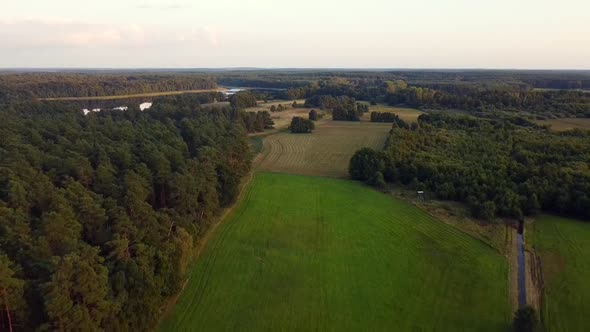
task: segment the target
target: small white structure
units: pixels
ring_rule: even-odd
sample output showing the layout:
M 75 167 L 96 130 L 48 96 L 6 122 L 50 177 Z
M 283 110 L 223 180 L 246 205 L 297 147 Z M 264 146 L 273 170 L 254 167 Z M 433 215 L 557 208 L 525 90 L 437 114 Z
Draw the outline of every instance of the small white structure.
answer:
M 85 115 L 86 115 L 91 112 L 100 112 L 101 110 L 100 108 L 96 108 L 91 110 L 87 109 L 84 109 L 82 110 L 84 114 Z
M 153 103 L 149 102 L 145 102 L 139 105 L 139 107 L 141 111 L 151 108 Z M 100 112 L 101 110 L 100 108 L 96 108 L 91 110 L 84 108 L 82 111 L 85 116 L 91 112 Z M 126 111 L 128 110 L 128 106 L 119 106 L 111 109 L 109 110 L 118 111 Z
M 233 95 L 234 94 L 238 92 L 244 91 L 246 89 L 236 88 L 231 88 L 227 90 L 223 93 L 227 96 Z
M 143 111 L 152 107 L 153 103 L 149 102 L 145 102 L 141 104 L 140 103 L 140 107 L 139 105 L 141 111 Z

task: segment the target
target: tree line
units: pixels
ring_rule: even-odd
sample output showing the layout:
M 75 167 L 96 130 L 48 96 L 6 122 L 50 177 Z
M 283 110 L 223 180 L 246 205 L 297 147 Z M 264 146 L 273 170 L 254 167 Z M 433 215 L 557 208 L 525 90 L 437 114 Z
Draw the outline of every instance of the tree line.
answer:
M 289 89 L 287 93 L 290 98 L 307 98 L 310 106 L 331 109 L 336 107 L 336 99 L 342 96 L 368 101 L 372 103 L 382 102 L 394 106 L 404 106 L 427 109 L 458 109 L 471 112 L 484 112 L 491 113 L 499 111 L 524 115 L 540 120 L 551 118 L 568 117 L 590 118 L 590 93 L 582 91 L 570 90 L 533 90 L 520 85 L 508 84 L 484 85 L 480 84 L 438 83 L 423 83 L 419 85 L 411 85 L 403 80 L 385 80 L 379 79 L 351 80 L 334 78 L 330 80 L 309 83 L 307 86 Z
M 178 97 L 160 100 L 149 110 L 142 112 L 135 110 L 92 113 L 84 116 L 76 105 L 64 103 L 21 103 L 0 109 L 0 250 L 1 310 L 0 329 L 8 330 L 10 325 L 16 330 L 148 330 L 154 326 L 167 300 L 180 291 L 195 244 L 218 214 L 221 208 L 230 205 L 236 198 L 240 181 L 250 168 L 250 155 L 244 123 L 254 116 L 232 108 L 202 109 Z
M 310 133 L 315 129 L 315 125 L 312 119 L 306 119 L 299 117 L 293 117 L 289 127 L 291 133 Z
M 397 114 L 389 112 L 371 112 L 370 114 L 370 118 L 371 122 L 393 123 L 398 127 L 402 128 L 406 128 L 406 129 L 410 127 L 407 123 L 400 118 Z
M 211 89 L 218 87 L 215 81 L 211 76 L 180 74 L 176 75 L 164 74 L 107 74 L 57 73 L 23 73 L 21 74 L 1 74 L 0 79 L 0 104 L 32 99 L 37 98 L 66 97 L 89 97 L 159 92 L 182 90 Z

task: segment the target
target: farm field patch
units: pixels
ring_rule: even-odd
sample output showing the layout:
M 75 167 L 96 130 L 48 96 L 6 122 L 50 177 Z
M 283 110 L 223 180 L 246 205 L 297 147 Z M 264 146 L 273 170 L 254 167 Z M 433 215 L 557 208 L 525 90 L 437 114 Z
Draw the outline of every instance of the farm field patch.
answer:
M 529 245 L 533 245 L 536 252 L 540 257 L 543 275 L 544 293 L 541 310 L 541 314 L 546 331 L 586 331 L 590 329 L 590 322 L 586 314 L 590 311 L 590 286 L 587 282 L 590 278 L 590 258 L 589 254 L 590 242 L 590 223 L 559 217 L 546 215 L 539 218 L 534 224 L 532 228 L 527 228 L 527 241 Z
M 256 162 L 257 167 L 262 170 L 307 175 L 319 175 L 335 177 L 347 177 L 349 160 L 356 151 L 363 147 L 369 147 L 379 150 L 383 148 L 388 133 L 392 124 L 384 123 L 352 122 L 341 121 L 323 120 L 316 124 L 316 130 L 311 134 L 294 134 L 285 132 L 269 136 L 264 139 L 264 147 Z
M 301 331 L 387 330 L 406 331 L 429 330 L 499 331 L 507 329 L 510 319 L 506 259 L 496 251 L 477 240 L 431 217 L 414 206 L 392 198 L 355 182 L 326 178 L 258 172 L 233 213 L 217 228 L 190 272 L 189 281 L 174 310 L 159 328 L 163 331 L 198 330 Z

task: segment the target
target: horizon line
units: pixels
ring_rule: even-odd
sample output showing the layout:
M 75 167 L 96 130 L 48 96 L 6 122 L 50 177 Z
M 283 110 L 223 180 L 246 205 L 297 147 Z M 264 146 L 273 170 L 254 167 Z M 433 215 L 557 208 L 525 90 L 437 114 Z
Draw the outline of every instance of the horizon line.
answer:
M 590 72 L 590 68 L 528 68 L 506 67 L 273 67 L 239 66 L 217 67 L 50 67 L 32 67 L 0 67 L 0 71 L 45 71 L 49 70 L 54 71 L 64 70 L 68 71 L 77 70 L 123 70 L 130 71 L 135 70 L 139 71 L 146 70 L 334 70 L 375 71 L 390 71 L 394 70 L 405 71 L 442 71 L 446 70 L 453 71 L 542 71 L 586 71 Z

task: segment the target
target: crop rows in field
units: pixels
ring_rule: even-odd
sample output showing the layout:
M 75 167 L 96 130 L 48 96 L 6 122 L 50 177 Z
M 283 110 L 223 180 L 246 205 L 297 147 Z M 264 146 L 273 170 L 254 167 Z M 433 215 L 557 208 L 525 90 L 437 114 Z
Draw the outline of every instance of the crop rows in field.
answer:
M 336 177 L 346 177 L 348 173 L 348 163 L 354 152 L 363 147 L 370 147 L 378 150 L 382 149 L 392 124 L 357 122 L 347 122 L 324 120 L 312 134 L 301 134 L 281 133 L 265 138 L 263 151 L 257 160 L 257 167 L 261 170 L 307 175 L 318 175 Z

